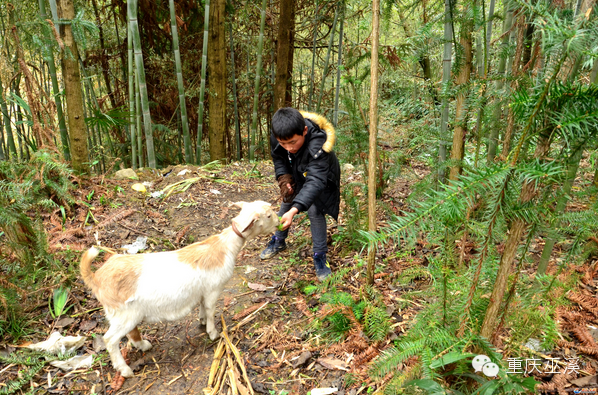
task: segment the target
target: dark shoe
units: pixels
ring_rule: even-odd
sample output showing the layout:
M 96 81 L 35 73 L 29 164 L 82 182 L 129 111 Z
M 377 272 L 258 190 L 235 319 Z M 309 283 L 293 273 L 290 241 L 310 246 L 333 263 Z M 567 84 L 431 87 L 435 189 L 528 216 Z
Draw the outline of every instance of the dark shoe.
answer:
M 268 259 L 278 254 L 286 249 L 286 244 L 284 239 L 280 239 L 275 236 L 274 235 L 269 242 L 267 246 L 260 254 L 260 259 Z
M 317 278 L 321 282 L 325 280 L 328 276 L 332 274 L 329 264 L 326 259 L 326 253 L 314 253 L 314 264 Z

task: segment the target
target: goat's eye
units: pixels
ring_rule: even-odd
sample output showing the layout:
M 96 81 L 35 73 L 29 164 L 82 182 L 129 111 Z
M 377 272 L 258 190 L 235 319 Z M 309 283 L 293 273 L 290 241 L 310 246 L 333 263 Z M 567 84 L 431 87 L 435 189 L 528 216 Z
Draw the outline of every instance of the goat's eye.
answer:
M 267 218 L 271 218 L 271 217 L 270 213 L 267 217 Z

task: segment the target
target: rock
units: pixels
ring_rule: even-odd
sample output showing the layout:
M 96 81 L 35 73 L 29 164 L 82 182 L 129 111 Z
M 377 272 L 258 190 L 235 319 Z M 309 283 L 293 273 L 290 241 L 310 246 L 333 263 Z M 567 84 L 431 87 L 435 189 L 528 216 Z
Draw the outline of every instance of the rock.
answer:
M 525 345 L 525 347 L 526 347 L 533 350 L 538 352 L 542 351 L 541 347 L 541 343 L 539 340 L 532 338 L 531 337 Z
M 296 368 L 303 365 L 312 357 L 312 353 L 309 351 L 303 351 L 293 365 L 294 368 Z
M 134 170 L 130 168 L 126 169 L 120 170 L 116 172 L 114 178 L 118 180 L 131 179 L 137 180 L 139 178 L 138 177 Z

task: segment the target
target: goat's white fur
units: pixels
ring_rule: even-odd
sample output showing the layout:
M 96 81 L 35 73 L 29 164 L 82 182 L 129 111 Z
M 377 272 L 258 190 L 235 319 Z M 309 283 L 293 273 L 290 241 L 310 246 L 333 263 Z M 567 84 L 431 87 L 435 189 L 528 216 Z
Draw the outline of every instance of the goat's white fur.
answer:
M 206 330 L 212 340 L 219 336 L 214 324 L 215 305 L 226 283 L 232 276 L 237 255 L 247 240 L 262 234 L 271 234 L 280 221 L 268 202 L 257 201 L 250 203 L 240 202 L 233 204 L 242 209 L 239 215 L 233 219 L 233 225 L 215 236 L 175 251 L 134 255 L 114 255 L 95 273 L 91 273 L 91 263 L 100 251 L 92 247 L 81 258 L 81 272 L 83 279 L 104 307 L 110 326 L 104 337 L 114 368 L 125 377 L 133 377 L 133 372 L 122 357 L 119 347 L 120 339 L 126 335 L 134 346 L 144 352 L 152 347 L 149 341 L 141 339 L 136 326 L 142 321 L 151 322 L 176 320 L 185 316 L 199 303 L 199 320 L 206 325 Z M 236 232 L 241 232 L 241 238 Z

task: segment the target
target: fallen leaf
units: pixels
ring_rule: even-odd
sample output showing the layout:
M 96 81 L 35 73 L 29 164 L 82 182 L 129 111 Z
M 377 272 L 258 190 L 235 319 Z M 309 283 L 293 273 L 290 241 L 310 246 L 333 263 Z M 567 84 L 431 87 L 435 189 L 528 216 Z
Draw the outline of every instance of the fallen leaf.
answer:
M 587 387 L 596 386 L 598 382 L 598 374 L 593 376 L 582 377 L 574 380 L 568 380 L 574 385 L 580 387 Z
M 266 291 L 267 287 L 265 285 L 256 283 L 252 283 L 248 282 L 248 287 L 253 290 L 262 292 Z
M 80 330 L 87 332 L 93 329 L 97 326 L 97 321 L 95 320 L 85 320 L 79 325 Z
M 95 336 L 93 339 L 93 348 L 96 353 L 100 352 L 101 351 L 106 350 L 106 346 L 104 341 L 103 336 Z
M 75 320 L 75 319 L 68 317 L 63 317 L 56 322 L 55 327 L 56 328 L 62 328 L 71 325 Z
M 315 388 L 310 391 L 311 395 L 328 395 L 336 393 L 338 390 L 338 388 L 334 387 L 336 388 Z
M 338 359 L 332 358 L 328 358 L 324 357 L 326 358 L 320 358 L 316 361 L 324 367 L 331 370 L 341 370 L 348 371 L 349 369 L 347 364 L 343 361 Z

